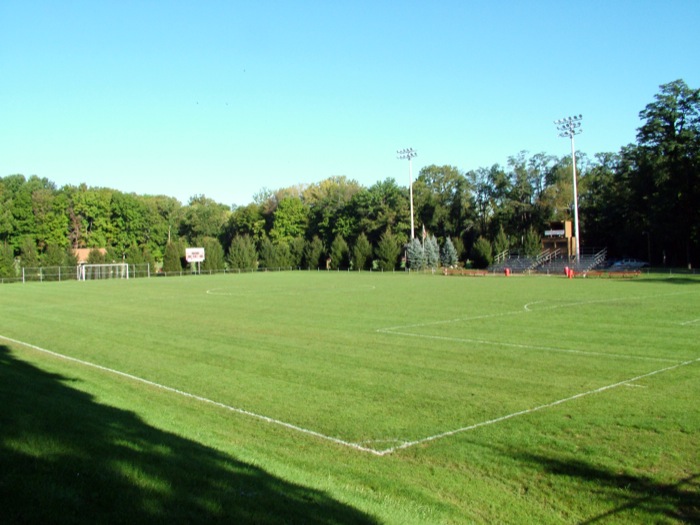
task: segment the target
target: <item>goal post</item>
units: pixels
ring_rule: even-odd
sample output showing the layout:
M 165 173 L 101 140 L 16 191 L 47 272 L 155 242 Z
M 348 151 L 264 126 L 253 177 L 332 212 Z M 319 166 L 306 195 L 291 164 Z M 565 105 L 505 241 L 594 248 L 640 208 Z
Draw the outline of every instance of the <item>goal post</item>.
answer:
M 111 279 L 129 279 L 129 265 L 126 263 L 112 263 L 110 264 L 85 264 L 79 265 L 77 269 L 78 273 L 78 280 L 84 280 Z

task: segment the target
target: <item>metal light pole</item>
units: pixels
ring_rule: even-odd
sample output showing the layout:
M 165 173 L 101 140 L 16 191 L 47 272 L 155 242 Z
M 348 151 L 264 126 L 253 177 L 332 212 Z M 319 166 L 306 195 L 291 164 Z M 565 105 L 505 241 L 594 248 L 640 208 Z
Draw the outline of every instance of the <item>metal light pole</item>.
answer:
M 582 114 L 581 115 L 564 118 L 554 121 L 560 137 L 566 137 L 570 138 L 572 155 L 573 187 L 574 212 L 575 230 L 575 253 L 577 267 L 580 262 L 580 251 L 579 228 L 577 182 L 575 149 L 574 140 L 574 136 L 582 132 L 581 125 Z
M 412 163 L 411 159 L 417 156 L 417 152 L 410 148 L 401 150 L 397 150 L 397 159 L 408 159 L 409 163 L 409 183 L 410 205 L 411 231 L 411 239 L 415 239 L 414 228 L 414 222 L 413 201 L 412 178 Z

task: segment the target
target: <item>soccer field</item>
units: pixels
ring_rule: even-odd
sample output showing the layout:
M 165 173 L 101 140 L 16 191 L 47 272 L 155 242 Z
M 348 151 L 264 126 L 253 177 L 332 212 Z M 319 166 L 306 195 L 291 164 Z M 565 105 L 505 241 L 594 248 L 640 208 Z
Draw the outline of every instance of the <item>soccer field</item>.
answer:
M 235 444 L 272 437 L 255 452 L 256 463 L 298 448 L 311 466 L 303 470 L 308 479 L 328 470 L 326 455 L 341 454 L 345 461 L 367 465 L 389 456 L 402 467 L 381 473 L 389 487 L 378 489 L 398 507 L 379 521 L 405 521 L 409 515 L 416 522 L 505 519 L 533 515 L 540 520 L 569 521 L 561 508 L 574 507 L 573 522 L 616 506 L 603 498 L 592 506 L 584 499 L 572 503 L 579 483 L 564 489 L 552 512 L 509 498 L 510 515 L 499 509 L 488 511 L 463 500 L 468 493 L 448 487 L 459 484 L 465 455 L 474 453 L 474 438 L 504 450 L 534 451 L 550 438 L 571 453 L 601 446 L 601 435 L 612 442 L 600 460 L 604 465 L 630 445 L 624 428 L 609 429 L 611 413 L 634 416 L 633 428 L 653 429 L 661 442 L 682 435 L 685 442 L 668 472 L 655 465 L 660 484 L 690 477 L 694 484 L 688 499 L 697 509 L 698 384 L 700 356 L 700 281 L 688 278 L 566 279 L 559 277 L 445 277 L 441 275 L 317 272 L 289 272 L 14 285 L 0 287 L 0 343 L 9 347 L 16 358 L 74 373 L 157 397 L 159 403 L 180 398 L 188 408 L 216 413 L 215 428 L 200 432 L 235 436 Z M 423 469 L 442 468 L 451 479 L 434 490 L 445 495 L 432 503 L 411 497 L 412 505 L 400 504 L 414 463 L 421 463 L 417 477 L 425 482 Z M 346 480 L 340 493 L 371 514 L 374 507 L 358 494 L 356 481 Z M 511 464 L 506 472 L 496 473 L 496 485 L 514 483 L 524 474 Z M 643 417 L 646 405 L 674 420 L 666 437 L 667 421 Z M 500 470 L 480 456 L 475 469 Z M 617 515 L 639 519 L 642 506 Z M 646 509 L 653 518 L 664 511 Z M 642 464 L 633 467 L 647 476 Z

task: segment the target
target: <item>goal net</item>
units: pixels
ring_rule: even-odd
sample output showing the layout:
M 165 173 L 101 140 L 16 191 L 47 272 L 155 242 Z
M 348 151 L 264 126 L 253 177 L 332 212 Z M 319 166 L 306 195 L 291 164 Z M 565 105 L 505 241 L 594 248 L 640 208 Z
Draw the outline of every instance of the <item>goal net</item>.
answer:
M 129 265 L 126 263 L 113 263 L 111 264 L 83 264 L 78 267 L 78 280 L 84 280 L 109 279 L 129 279 Z

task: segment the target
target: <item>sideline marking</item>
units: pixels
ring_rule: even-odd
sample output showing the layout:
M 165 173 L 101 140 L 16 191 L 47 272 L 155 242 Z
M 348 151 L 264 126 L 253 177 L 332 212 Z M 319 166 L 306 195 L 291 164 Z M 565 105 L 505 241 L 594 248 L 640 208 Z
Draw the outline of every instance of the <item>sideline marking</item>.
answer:
M 684 322 L 681 322 L 680 325 L 684 326 L 689 325 L 700 322 L 700 318 L 699 318 L 697 319 L 696 319 Z
M 542 405 L 471 425 L 437 434 L 428 437 L 413 441 L 408 441 L 395 447 L 381 451 L 380 455 L 385 455 L 390 454 L 396 451 L 454 435 L 478 428 L 498 423 L 503 421 L 549 408 L 590 395 L 602 392 L 658 374 L 676 369 L 680 367 L 700 362 L 700 358 L 683 362 L 609 385 L 585 392 Z
M 545 404 L 467 426 L 455 429 L 412 441 L 404 441 L 399 445 L 382 450 L 372 449 L 361 444 L 347 441 L 327 435 L 289 423 L 209 399 L 107 367 L 51 351 L 35 345 L 0 335 L 1 339 L 62 359 L 110 373 L 166 391 L 260 420 L 340 445 L 377 456 L 385 456 L 398 451 L 482 427 L 488 426 L 555 406 L 594 394 L 600 393 L 621 386 L 626 386 L 641 379 L 645 378 L 692 364 L 700 362 L 700 358 L 682 362 L 609 385 L 574 395 Z M 403 441 L 397 439 L 385 441 Z M 385 440 L 374 440 L 380 442 Z
M 630 354 L 622 354 L 570 349 L 542 346 L 487 340 L 431 335 L 419 334 L 408 332 L 401 332 L 394 330 L 380 329 L 376 332 L 400 336 L 458 342 L 507 347 L 528 350 L 536 350 L 552 352 L 615 358 L 673 363 L 679 363 L 678 359 L 663 358 L 657 357 L 641 356 Z
M 408 329 L 486 319 L 544 311 L 576 306 L 623 301 L 655 298 L 659 295 L 647 295 L 643 296 L 620 297 L 609 299 L 599 299 L 558 304 L 533 309 L 532 306 L 546 302 L 546 300 L 535 301 L 524 304 L 522 309 L 490 314 L 412 324 L 375 329 L 377 333 L 383 333 L 391 335 L 469 343 L 517 348 L 528 350 L 538 350 L 554 352 L 617 358 L 642 360 L 674 363 L 678 363 L 678 359 L 630 355 L 631 354 L 618 354 L 552 347 L 502 342 L 496 341 L 421 334 L 402 331 Z M 662 296 L 671 296 L 691 294 L 696 292 L 685 291 L 665 294 Z M 685 325 L 700 322 L 700 318 L 680 324 Z
M 279 420 L 243 409 L 224 404 L 213 400 L 154 382 L 140 377 L 76 358 L 68 356 L 28 343 L 0 335 L 0 339 L 33 349 L 46 354 L 110 373 L 166 391 L 229 410 L 236 413 L 274 424 L 328 441 L 365 452 L 380 455 L 379 451 L 354 443 L 346 441 Z
M 385 332 L 390 333 L 394 330 L 431 326 L 483 319 L 490 319 L 500 317 L 558 309 L 585 305 L 607 303 L 622 301 L 637 300 L 671 296 L 694 294 L 694 291 L 685 291 L 656 295 L 651 295 L 620 297 L 609 299 L 598 299 L 557 304 L 533 309 L 530 307 L 532 306 L 546 302 L 545 300 L 529 302 L 524 305 L 522 309 L 490 314 L 485 314 L 453 319 L 432 321 L 423 323 L 409 324 L 377 329 L 377 332 Z M 699 318 L 690 322 L 700 322 Z

